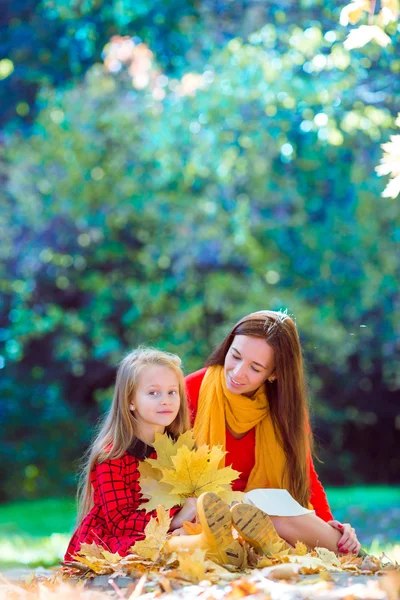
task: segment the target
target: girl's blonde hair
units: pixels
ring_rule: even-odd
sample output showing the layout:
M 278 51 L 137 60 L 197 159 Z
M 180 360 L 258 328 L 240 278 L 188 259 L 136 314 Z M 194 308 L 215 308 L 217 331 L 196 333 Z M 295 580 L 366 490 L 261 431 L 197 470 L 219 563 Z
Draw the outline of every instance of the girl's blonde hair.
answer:
M 78 514 L 77 523 L 79 524 L 90 509 L 93 503 L 93 491 L 90 479 L 90 474 L 95 465 L 104 461 L 119 458 L 138 441 L 138 433 L 136 420 L 130 409 L 130 404 L 134 399 L 140 374 L 147 366 L 163 366 L 172 370 L 178 378 L 180 402 L 178 414 L 172 423 L 165 430 L 174 438 L 190 428 L 190 423 L 185 388 L 184 376 L 181 367 L 181 359 L 176 355 L 151 348 L 140 347 L 127 355 L 120 364 L 117 373 L 113 401 L 110 409 L 101 423 L 99 431 L 84 457 L 78 487 Z

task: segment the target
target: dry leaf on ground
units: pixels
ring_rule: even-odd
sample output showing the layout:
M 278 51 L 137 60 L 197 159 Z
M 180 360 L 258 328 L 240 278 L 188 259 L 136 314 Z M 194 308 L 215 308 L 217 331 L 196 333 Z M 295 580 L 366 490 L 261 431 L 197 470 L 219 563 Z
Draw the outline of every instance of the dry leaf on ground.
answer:
M 178 552 L 177 555 L 179 562 L 179 568 L 183 577 L 194 583 L 198 583 L 206 578 L 206 564 L 205 557 L 206 551 L 198 548 L 193 551 L 186 551 Z
M 157 518 L 151 518 L 144 531 L 145 539 L 134 544 L 132 551 L 142 557 L 155 561 L 158 559 L 166 542 L 167 536 L 172 518 L 169 515 L 169 511 L 164 510 L 163 506 L 157 506 Z

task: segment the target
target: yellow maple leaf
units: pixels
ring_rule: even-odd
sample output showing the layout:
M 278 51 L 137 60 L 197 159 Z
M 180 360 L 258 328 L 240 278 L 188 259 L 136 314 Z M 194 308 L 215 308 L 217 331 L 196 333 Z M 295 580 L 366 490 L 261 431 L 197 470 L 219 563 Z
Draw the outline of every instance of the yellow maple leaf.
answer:
M 319 559 L 328 567 L 332 567 L 341 570 L 341 563 L 339 559 L 335 553 L 325 548 L 321 547 L 315 547 L 315 551 Z
M 163 505 L 165 509 L 168 509 L 183 503 L 182 496 L 172 493 L 171 486 L 155 479 L 145 478 L 140 481 L 142 495 L 146 498 L 149 500 L 141 503 L 139 506 L 149 512 L 156 509 L 158 505 Z
M 230 467 L 225 467 L 218 469 L 221 460 L 225 454 L 219 447 L 215 446 L 210 450 L 206 444 L 194 451 L 190 451 L 188 447 L 184 446 L 179 449 L 175 457 L 172 458 L 174 469 L 163 469 L 162 482 L 169 483 L 172 487 L 172 493 L 181 495 L 184 497 L 199 497 L 203 492 L 210 491 L 217 493 L 222 492 L 229 496 L 229 490 L 231 483 L 238 477 L 239 472 Z
M 82 543 L 79 550 L 78 554 L 84 556 L 90 556 L 99 558 L 103 559 L 102 551 L 103 553 L 103 547 L 98 545 L 94 542 L 90 544 L 86 543 Z
M 106 550 L 102 550 L 103 557 L 104 557 L 106 561 L 110 564 L 116 564 L 120 562 L 121 560 L 121 555 L 117 553 L 112 553 Z
M 165 510 L 162 506 L 157 506 L 157 518 L 151 518 L 144 531 L 145 539 L 137 542 L 134 545 L 131 549 L 134 553 L 144 558 L 156 561 L 160 555 L 166 542 L 167 536 L 172 518 L 169 515 L 169 511 Z
M 150 479 L 160 480 L 162 476 L 162 471 L 154 467 L 153 466 L 150 461 L 155 462 L 155 459 L 147 459 L 140 462 L 138 467 L 140 475 L 140 481 L 146 478 L 152 478 Z
M 186 533 L 190 535 L 196 535 L 203 532 L 202 525 L 199 523 L 195 523 L 188 521 L 183 521 L 183 522 L 182 526 Z
M 294 554 L 299 556 L 303 556 L 306 555 L 308 551 L 307 546 L 303 543 L 299 541 L 297 541 L 294 548 Z
M 207 567 L 205 559 L 206 550 L 197 548 L 193 551 L 183 551 L 176 553 L 179 561 L 179 568 L 182 576 L 194 583 L 199 583 L 205 579 L 206 579 L 206 567 Z
M 195 443 L 192 430 L 189 430 L 179 436 L 176 441 L 172 440 L 168 435 L 164 434 L 156 433 L 153 446 L 157 454 L 157 459 L 148 459 L 145 461 L 154 468 L 160 469 L 173 467 L 172 459 L 177 453 L 180 448 L 186 447 L 190 450 L 193 450 Z

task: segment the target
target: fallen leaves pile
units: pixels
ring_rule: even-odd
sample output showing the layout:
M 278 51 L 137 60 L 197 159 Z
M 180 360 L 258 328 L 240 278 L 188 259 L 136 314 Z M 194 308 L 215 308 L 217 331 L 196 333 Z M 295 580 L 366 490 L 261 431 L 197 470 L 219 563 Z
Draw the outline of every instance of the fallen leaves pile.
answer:
M 132 547 L 132 553 L 124 557 L 112 553 L 94 544 L 82 546 L 73 563 L 64 566 L 62 574 L 79 582 L 95 576 L 102 576 L 112 596 L 129 600 L 151 600 L 155 598 L 197 598 L 201 600 L 239 600 L 245 596 L 262 594 L 265 599 L 286 597 L 290 600 L 317 598 L 363 598 L 396 600 L 400 593 L 400 566 L 384 556 L 380 559 L 370 556 L 363 558 L 340 556 L 321 547 L 309 552 L 304 544 L 298 542 L 291 555 L 287 551 L 260 557 L 252 551 L 248 552 L 248 564 L 239 570 L 226 564 L 222 567 L 207 559 L 204 550 L 198 549 L 169 553 L 165 549 L 170 518 L 167 511 L 160 505 L 157 509 L 157 517 L 150 520 L 145 532 L 146 538 Z M 361 575 L 383 575 L 382 581 L 371 581 L 366 584 L 352 584 L 356 591 L 349 593 L 349 587 L 337 588 L 337 576 L 356 577 Z M 85 596 L 90 590 L 74 591 L 74 600 L 101 599 L 99 595 Z M 133 582 L 125 589 L 120 589 L 116 583 L 119 577 L 129 577 Z M 198 533 L 197 526 L 188 522 L 185 526 L 189 535 Z M 37 596 L 38 600 L 54 600 L 52 595 Z M 57 598 L 64 598 L 61 587 Z
M 226 453 L 217 445 L 210 449 L 206 444 L 196 448 L 192 430 L 188 431 L 178 437 L 175 442 L 165 434 L 156 434 L 153 446 L 157 454 L 157 459 L 146 458 L 139 466 L 141 491 L 143 496 L 148 499 L 140 506 L 147 511 L 151 511 L 161 504 L 167 509 L 177 505 L 182 505 L 187 497 L 198 497 L 204 492 L 212 491 L 216 493 L 228 503 L 243 500 L 244 493 L 232 491 L 231 484 L 239 476 L 239 472 L 230 467 L 221 467 L 221 463 Z
M 171 556 L 169 561 L 161 560 L 154 562 L 133 554 L 121 559 L 93 545 L 85 550 L 85 562 L 71 566 L 70 575 L 76 576 L 72 583 L 68 581 L 66 572 L 58 571 L 48 578 L 33 576 L 18 585 L 10 582 L 0 574 L 0 598 L 6 600 L 106 600 L 113 599 L 136 600 L 154 600 L 160 598 L 164 600 L 240 600 L 248 595 L 263 600 L 358 600 L 398 600 L 400 596 L 400 568 L 398 564 L 384 565 L 381 560 L 369 557 L 363 560 L 359 558 L 335 560 L 320 549 L 313 553 L 288 557 L 273 557 L 261 559 L 274 564 L 244 571 L 234 571 L 219 566 L 205 559 L 203 550 L 199 550 L 179 556 Z M 96 588 L 84 578 L 96 573 L 107 576 L 94 579 L 102 586 Z M 358 581 L 354 575 L 381 575 L 382 577 Z M 345 575 L 345 580 L 341 580 L 338 574 Z

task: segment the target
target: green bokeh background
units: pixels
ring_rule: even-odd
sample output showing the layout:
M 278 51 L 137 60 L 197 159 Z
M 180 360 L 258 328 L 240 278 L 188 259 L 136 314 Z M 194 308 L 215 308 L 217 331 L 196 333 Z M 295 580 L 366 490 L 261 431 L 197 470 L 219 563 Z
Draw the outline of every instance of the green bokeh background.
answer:
M 384 49 L 373 43 L 350 55 L 342 46 L 347 31 L 338 25 L 341 4 L 311 0 L 293 2 L 144 0 L 20 1 L 6 4 L 0 47 L 1 102 L 0 339 L 1 501 L 73 497 L 77 464 L 92 435 L 92 426 L 110 403 L 116 366 L 126 351 L 144 342 L 180 354 L 187 372 L 200 368 L 210 351 L 238 317 L 261 308 L 283 309 L 295 315 L 305 353 L 321 479 L 329 485 L 381 484 L 394 486 L 400 482 L 400 317 L 399 279 L 400 201 L 379 196 L 387 183 L 374 173 L 382 152 L 380 147 L 395 131 L 394 121 L 400 108 L 397 23 L 388 27 L 393 43 Z M 396 494 L 390 504 L 399 506 Z

